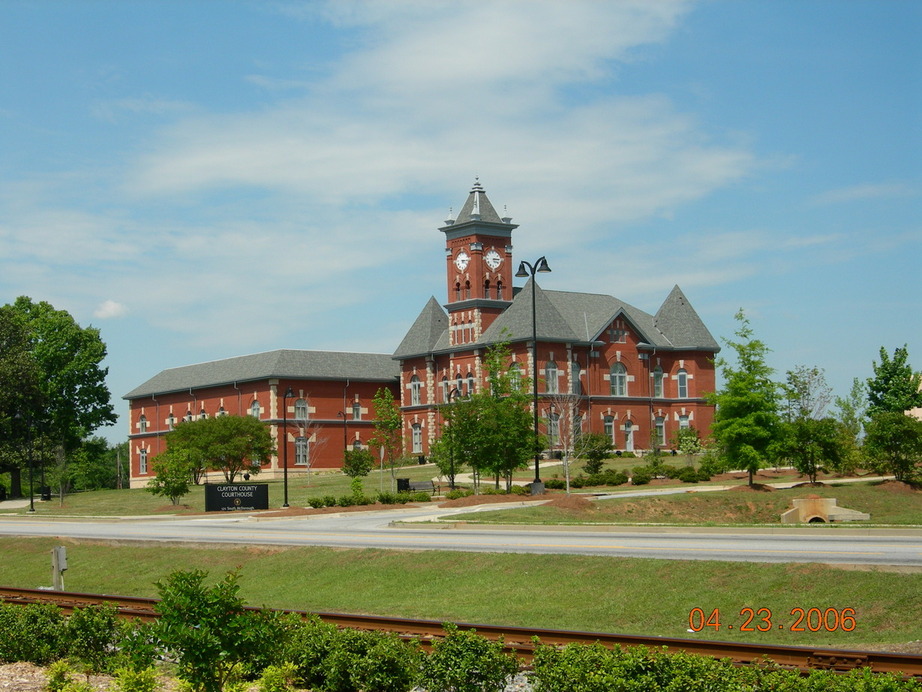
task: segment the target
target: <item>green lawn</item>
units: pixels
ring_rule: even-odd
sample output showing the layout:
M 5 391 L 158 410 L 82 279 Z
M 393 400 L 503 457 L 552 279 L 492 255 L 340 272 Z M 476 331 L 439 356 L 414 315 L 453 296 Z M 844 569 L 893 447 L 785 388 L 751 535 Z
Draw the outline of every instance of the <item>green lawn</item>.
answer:
M 49 502 L 35 502 L 36 512 L 42 515 L 99 516 L 133 516 L 170 513 L 194 513 L 204 511 L 204 486 L 192 486 L 190 493 L 182 498 L 180 506 L 172 506 L 168 498 L 155 496 L 143 489 L 99 491 L 66 495 L 62 504 L 56 496 Z M 289 504 L 294 507 L 308 507 L 308 498 L 326 495 L 340 496 L 350 494 L 350 478 L 339 472 L 333 471 L 312 474 L 308 477 L 293 474 L 289 474 Z M 380 489 L 390 492 L 392 485 L 391 472 L 386 469 L 383 475 L 377 469 L 362 480 L 366 494 L 373 497 Z M 414 481 L 431 480 L 437 475 L 436 467 L 416 465 L 395 469 L 396 478 L 409 478 Z M 251 480 L 269 483 L 269 508 L 279 508 L 283 505 L 284 493 L 282 480 L 265 480 L 256 475 Z M 27 512 L 27 508 L 5 511 L 22 514 Z
M 62 543 L 68 547 L 67 590 L 156 597 L 155 581 L 178 568 L 206 568 L 215 579 L 232 569 L 241 569 L 242 592 L 250 604 L 318 611 L 332 611 L 592 631 L 853 648 L 879 643 L 898 643 L 922 639 L 922 573 L 848 571 L 816 564 L 757 564 L 568 556 L 326 549 L 319 548 L 195 547 L 156 545 L 120 545 L 74 540 L 0 538 L 0 585 L 32 588 L 49 585 L 51 547 Z M 794 608 L 855 609 L 857 626 L 854 632 L 791 632 Z M 770 608 L 774 627 L 771 632 L 742 633 L 742 608 Z M 687 632 L 691 610 L 720 611 L 721 629 L 708 628 L 696 635 Z
M 793 506 L 791 500 L 812 495 L 836 498 L 838 506 L 869 513 L 874 525 L 922 526 L 922 491 L 907 492 L 904 487 L 887 483 L 850 483 L 820 487 L 806 487 L 760 492 L 741 490 L 699 493 L 693 492 L 696 486 L 685 484 L 691 492 L 679 495 L 601 500 L 584 509 L 570 509 L 552 506 L 537 506 L 511 510 L 480 512 L 466 520 L 481 523 L 568 524 L 593 523 L 657 523 L 691 525 L 727 525 L 780 524 L 780 514 Z M 865 521 L 856 525 L 868 525 Z

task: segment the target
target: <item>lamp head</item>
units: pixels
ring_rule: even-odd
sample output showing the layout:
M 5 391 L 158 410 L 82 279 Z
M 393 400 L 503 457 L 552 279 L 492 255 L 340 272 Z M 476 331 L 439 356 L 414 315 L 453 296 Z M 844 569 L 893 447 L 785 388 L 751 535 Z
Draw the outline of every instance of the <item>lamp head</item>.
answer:
M 294 394 L 291 386 L 289 385 L 284 395 L 285 398 L 293 398 Z
M 519 278 L 528 278 L 529 274 L 526 267 L 526 263 L 523 261 L 521 261 L 515 276 Z
M 552 271 L 549 266 L 545 257 L 543 255 L 539 260 L 536 272 L 543 273 L 549 273 Z

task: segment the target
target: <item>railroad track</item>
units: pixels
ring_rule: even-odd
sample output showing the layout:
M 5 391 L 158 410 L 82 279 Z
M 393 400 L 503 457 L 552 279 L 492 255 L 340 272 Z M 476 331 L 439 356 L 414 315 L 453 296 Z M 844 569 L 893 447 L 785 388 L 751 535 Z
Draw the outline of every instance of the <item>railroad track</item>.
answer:
M 543 644 L 556 645 L 601 643 L 606 646 L 644 646 L 731 660 L 738 665 L 749 665 L 769 660 L 782 666 L 803 671 L 822 669 L 842 671 L 865 667 L 877 672 L 889 672 L 922 679 L 922 656 L 897 653 L 700 640 L 573 631 L 456 623 L 460 629 L 473 629 L 490 640 L 502 637 L 507 650 L 529 661 L 534 648 L 533 638 L 538 637 Z M 146 621 L 155 620 L 157 599 L 0 587 L 0 602 L 26 605 L 32 603 L 53 603 L 69 614 L 75 609 L 95 604 L 108 604 L 116 607 L 121 616 Z M 444 634 L 441 621 L 303 611 L 284 611 L 306 616 L 311 614 L 340 627 L 394 632 L 406 639 L 416 638 L 426 647 Z

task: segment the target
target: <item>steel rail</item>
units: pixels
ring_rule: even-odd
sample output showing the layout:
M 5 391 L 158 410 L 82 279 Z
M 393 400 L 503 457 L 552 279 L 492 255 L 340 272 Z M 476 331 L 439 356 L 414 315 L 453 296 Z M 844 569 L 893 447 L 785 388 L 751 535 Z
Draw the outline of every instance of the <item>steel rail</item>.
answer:
M 609 647 L 642 646 L 674 652 L 679 651 L 721 659 L 729 659 L 740 666 L 771 662 L 780 666 L 805 671 L 820 669 L 846 671 L 857 668 L 868 668 L 875 672 L 897 674 L 922 679 L 922 656 L 889 652 L 851 650 L 819 647 L 762 644 L 560 630 L 462 623 L 455 623 L 461 630 L 475 630 L 484 637 L 494 640 L 502 638 L 506 650 L 530 661 L 535 647 L 534 638 L 547 645 L 560 646 L 573 643 L 590 644 L 597 642 Z M 52 603 L 68 614 L 75 609 L 95 604 L 107 604 L 116 608 L 122 617 L 151 621 L 158 617 L 156 607 L 159 599 L 0 587 L 0 601 L 13 604 Z M 444 634 L 443 621 L 278 609 L 304 617 L 311 615 L 339 627 L 393 632 L 406 639 L 416 639 L 426 647 Z

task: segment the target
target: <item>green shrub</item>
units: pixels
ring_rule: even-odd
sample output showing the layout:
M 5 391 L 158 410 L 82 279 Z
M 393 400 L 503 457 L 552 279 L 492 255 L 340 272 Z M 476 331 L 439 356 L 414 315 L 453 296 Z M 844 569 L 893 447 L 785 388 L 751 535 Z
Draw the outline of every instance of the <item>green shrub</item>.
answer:
M 302 685 L 311 689 L 322 689 L 325 680 L 324 661 L 334 648 L 338 633 L 337 626 L 321 621 L 316 615 L 310 615 L 295 632 L 291 658 L 296 667 L 298 679 Z
M 458 499 L 469 496 L 473 495 L 473 491 L 469 489 L 459 488 L 454 489 L 445 494 L 446 499 L 451 500 Z
M 412 502 L 431 502 L 431 495 L 424 491 L 416 491 L 411 494 Z
M 641 485 L 650 483 L 654 475 L 651 469 L 645 466 L 636 467 L 632 470 L 631 483 L 634 485 Z
M 377 501 L 382 504 L 387 504 L 391 505 L 395 504 L 399 504 L 398 494 L 387 491 L 377 493 Z
M 115 665 L 117 667 L 130 669 L 137 672 L 152 666 L 159 656 L 159 644 L 155 632 L 155 623 L 142 623 L 137 619 L 130 621 L 120 620 L 118 624 L 119 630 L 119 642 Z
M 324 498 L 320 497 L 312 497 L 307 500 L 308 505 L 312 508 L 322 508 L 326 506 Z
M 356 505 L 355 498 L 351 495 L 346 495 L 339 497 L 336 504 L 340 507 L 348 507 Z
M 123 667 L 115 670 L 114 679 L 114 692 L 157 692 L 159 686 L 156 671 L 151 665 L 148 668 L 136 669 L 129 667 Z
M 262 674 L 257 683 L 258 692 L 293 692 L 295 679 L 297 670 L 295 665 L 291 662 L 278 665 L 270 665 L 263 670 Z
M 357 690 L 373 690 L 377 692 L 402 692 L 414 686 L 419 667 L 419 653 L 415 646 L 403 643 L 395 634 L 372 631 L 338 630 L 322 662 L 324 678 L 321 688 L 328 692 L 353 692 Z
M 50 692 L 60 692 L 67 684 L 73 680 L 73 671 L 69 661 L 65 659 L 59 659 L 51 664 L 47 669 L 46 678 L 46 689 Z
M 64 618 L 59 608 L 51 604 L 30 604 L 26 605 L 0 604 L 0 662 L 30 662 L 40 666 L 66 656 L 67 644 L 63 636 L 64 628 Z
M 333 507 L 337 506 L 338 502 L 337 498 L 332 495 L 326 495 L 322 497 L 324 507 Z
M 545 487 L 548 489 L 554 489 L 561 490 L 566 488 L 565 481 L 564 479 L 556 478 L 552 478 L 545 481 Z M 571 484 L 572 487 L 572 481 Z
M 93 672 L 104 672 L 112 668 L 113 654 L 117 648 L 121 637 L 117 609 L 109 604 L 94 605 L 76 609 L 67 619 L 64 630 L 64 636 L 68 644 L 68 655 L 72 660 L 78 661 Z
M 519 665 L 515 657 L 504 653 L 502 641 L 491 641 L 471 630 L 459 630 L 455 624 L 445 623 L 445 637 L 433 641 L 432 652 L 423 662 L 420 684 L 429 692 L 465 692 L 500 691 L 504 689 L 507 679 L 518 671 Z
M 200 570 L 174 572 L 156 583 L 160 598 L 155 607 L 160 616 L 155 626 L 154 632 L 162 647 L 176 661 L 179 677 L 189 682 L 196 692 L 221 692 L 225 685 L 238 679 L 246 662 L 268 657 L 267 649 L 276 646 L 274 642 L 266 640 L 265 616 L 246 610 L 243 600 L 239 597 L 238 572 L 230 572 L 219 582 L 210 588 L 203 584 L 208 572 Z
M 669 477 L 688 483 L 698 483 L 699 477 L 697 470 L 692 467 L 683 467 L 675 470 L 674 474 Z
M 511 494 L 522 496 L 530 495 L 530 490 L 524 486 L 518 485 L 512 485 L 510 490 Z M 547 487 L 547 484 L 544 485 Z

